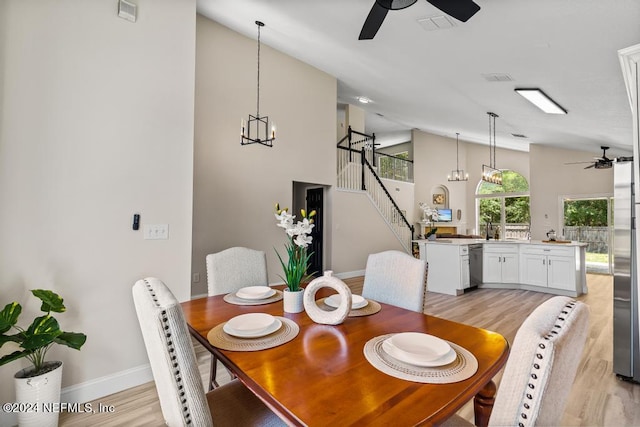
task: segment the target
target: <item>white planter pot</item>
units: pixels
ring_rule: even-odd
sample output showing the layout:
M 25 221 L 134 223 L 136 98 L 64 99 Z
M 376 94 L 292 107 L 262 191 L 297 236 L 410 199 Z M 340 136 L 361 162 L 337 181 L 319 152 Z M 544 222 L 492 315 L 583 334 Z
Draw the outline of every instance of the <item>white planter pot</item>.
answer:
M 18 413 L 18 421 L 20 427 L 56 427 L 58 423 L 59 409 L 53 404 L 59 404 L 60 400 L 62 369 L 62 362 L 57 361 L 53 362 L 46 362 L 44 366 L 57 366 L 53 370 L 37 376 L 25 378 L 33 368 L 26 368 L 16 373 L 14 379 L 17 403 L 24 403 L 25 409 L 31 409 L 30 411 Z M 37 404 L 37 411 L 33 408 Z
M 283 304 L 285 313 L 299 313 L 304 311 L 304 288 L 298 291 L 292 292 L 285 288 L 283 295 Z

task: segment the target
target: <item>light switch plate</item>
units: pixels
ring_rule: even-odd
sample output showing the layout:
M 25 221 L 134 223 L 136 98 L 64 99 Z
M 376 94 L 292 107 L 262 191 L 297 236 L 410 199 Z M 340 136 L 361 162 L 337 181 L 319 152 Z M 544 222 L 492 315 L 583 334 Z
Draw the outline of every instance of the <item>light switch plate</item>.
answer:
M 152 240 L 163 239 L 168 239 L 168 224 L 150 224 L 148 225 L 144 225 L 144 239 Z

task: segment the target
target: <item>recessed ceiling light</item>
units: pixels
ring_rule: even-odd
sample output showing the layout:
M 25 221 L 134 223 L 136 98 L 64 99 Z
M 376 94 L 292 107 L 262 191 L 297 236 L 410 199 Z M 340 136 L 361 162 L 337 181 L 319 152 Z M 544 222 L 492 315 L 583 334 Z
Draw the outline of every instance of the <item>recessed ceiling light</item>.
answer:
M 360 103 L 367 104 L 372 102 L 370 98 L 359 96 L 361 97 L 357 97 L 357 99 Z
M 546 113 L 551 114 L 567 114 L 567 111 L 552 99 L 548 96 L 541 90 L 537 88 L 516 88 L 515 91 L 522 96 L 528 100 L 540 109 Z

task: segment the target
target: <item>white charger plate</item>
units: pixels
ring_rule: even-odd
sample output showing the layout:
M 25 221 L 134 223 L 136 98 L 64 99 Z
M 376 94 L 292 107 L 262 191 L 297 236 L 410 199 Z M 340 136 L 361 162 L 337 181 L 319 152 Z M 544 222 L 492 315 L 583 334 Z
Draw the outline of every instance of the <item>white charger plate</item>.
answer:
M 368 305 L 368 300 L 359 295 L 352 294 L 352 304 L 351 309 L 359 309 L 364 307 Z M 329 306 L 334 308 L 338 308 L 341 302 L 341 298 L 339 294 L 335 294 L 328 297 L 324 300 L 324 303 Z
M 382 342 L 382 347 L 383 351 L 398 360 L 405 363 L 421 367 L 437 367 L 449 364 L 456 360 L 457 354 L 455 350 L 451 347 L 449 352 L 443 356 L 434 360 L 429 361 L 418 358 L 412 357 L 406 353 L 399 351 L 397 347 L 390 343 L 390 338 Z
M 249 300 L 255 300 L 264 299 L 273 296 L 276 292 L 274 289 L 268 286 L 250 286 L 248 287 L 244 287 L 240 289 L 236 292 L 236 297 Z
M 265 313 L 249 313 L 237 316 L 224 323 L 223 330 L 230 335 L 245 338 L 252 338 L 264 336 L 274 332 L 279 329 L 282 324 L 280 320 L 269 314 Z
M 421 360 L 426 362 L 438 359 L 446 355 L 451 350 L 451 346 L 445 341 L 435 336 L 423 333 L 413 332 L 397 333 L 388 340 L 399 352 L 404 353 L 409 357 L 417 360 Z

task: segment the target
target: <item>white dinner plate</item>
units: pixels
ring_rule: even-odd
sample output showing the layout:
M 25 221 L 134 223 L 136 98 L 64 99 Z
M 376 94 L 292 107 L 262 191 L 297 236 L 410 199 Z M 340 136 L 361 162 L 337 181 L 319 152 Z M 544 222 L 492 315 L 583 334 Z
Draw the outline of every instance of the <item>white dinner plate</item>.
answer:
M 438 359 L 446 355 L 451 350 L 451 346 L 445 341 L 435 336 L 423 333 L 413 332 L 397 333 L 393 337 L 389 338 L 389 342 L 400 352 L 405 354 L 415 360 L 421 360 L 426 362 Z
M 364 307 L 368 305 L 368 300 L 359 295 L 352 294 L 352 304 L 351 309 L 359 309 Z M 337 293 L 326 298 L 324 302 L 327 305 L 334 308 L 338 308 L 340 304 L 341 300 L 341 296 Z
M 240 289 L 236 292 L 236 296 L 243 299 L 251 300 L 255 300 L 264 299 L 270 297 L 276 293 L 274 289 L 268 286 L 250 286 L 248 287 L 244 287 Z
M 256 338 L 268 335 L 277 331 L 282 326 L 282 322 L 279 319 L 264 313 L 252 313 L 234 317 L 224 324 L 223 331 L 230 335 L 242 338 Z M 268 315 L 273 320 L 267 324 L 267 317 L 263 317 Z M 264 316 L 251 316 L 253 315 L 264 315 Z
M 265 329 L 272 325 L 275 319 L 272 315 L 265 313 L 248 313 L 246 314 L 236 316 L 230 319 L 226 324 L 227 325 L 234 330 L 248 333 L 255 332 Z
M 398 360 L 409 364 L 421 367 L 437 367 L 446 365 L 456 360 L 457 354 L 455 350 L 451 347 L 449 352 L 443 356 L 434 360 L 427 361 L 419 358 L 415 358 L 401 351 L 399 351 L 388 339 L 382 342 L 382 347 L 383 351 Z

